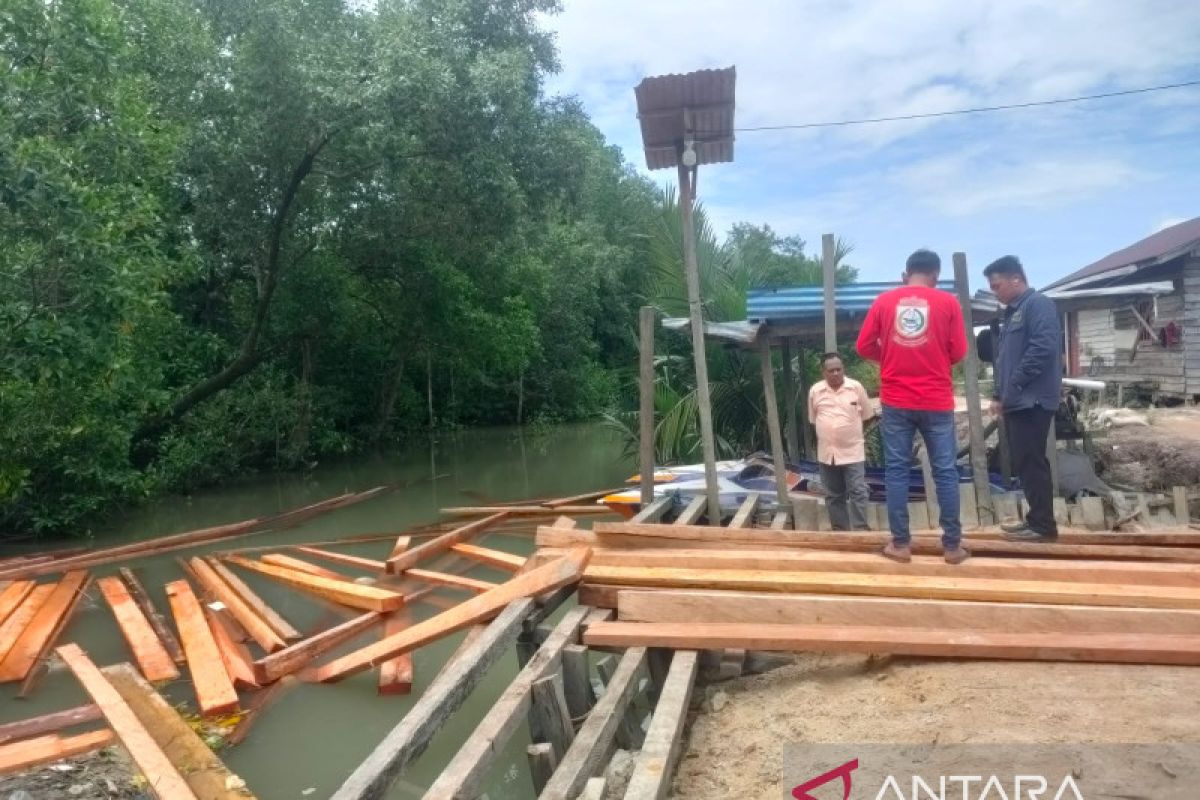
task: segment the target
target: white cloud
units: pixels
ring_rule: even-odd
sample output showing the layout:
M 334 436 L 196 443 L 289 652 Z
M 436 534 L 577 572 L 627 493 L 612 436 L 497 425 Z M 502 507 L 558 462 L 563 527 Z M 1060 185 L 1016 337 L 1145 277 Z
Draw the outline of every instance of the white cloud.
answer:
M 1187 221 L 1190 218 L 1175 216 L 1163 219 L 1154 226 L 1151 233 L 1156 233 L 1165 229 L 1182 223 Z

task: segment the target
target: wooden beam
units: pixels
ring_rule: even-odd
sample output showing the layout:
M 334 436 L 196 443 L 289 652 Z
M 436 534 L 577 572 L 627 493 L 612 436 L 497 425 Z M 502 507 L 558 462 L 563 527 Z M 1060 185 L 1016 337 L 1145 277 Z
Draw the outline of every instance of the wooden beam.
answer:
M 212 569 L 247 606 L 259 617 L 281 638 L 287 641 L 292 641 L 303 638 L 301 633 L 297 630 L 270 606 L 239 577 L 214 557 L 210 557 L 205 560 Z
M 824 295 L 824 344 L 825 352 L 837 352 L 836 295 L 835 289 L 836 283 L 836 244 L 834 234 L 822 234 L 822 268 Z
M 931 628 L 969 631 L 1181 634 L 1200 635 L 1200 612 L 1192 610 L 1125 608 L 1014 603 L 1000 603 L 815 595 L 790 595 L 729 591 L 618 589 L 615 603 L 620 621 L 668 623 L 708 622 L 712 623 L 830 625 Z
M 296 546 L 291 549 L 296 552 L 311 556 L 325 561 L 366 571 L 380 573 L 385 572 L 387 562 L 348 554 L 339 553 L 307 546 Z
M 166 593 L 187 658 L 188 668 L 200 710 L 203 715 L 219 715 L 238 709 L 238 697 L 200 605 L 186 579 L 166 584 Z
M 56 585 L 0 663 L 0 683 L 25 679 L 32 671 L 35 665 L 46 656 L 65 626 L 89 580 L 87 571 L 75 570 L 66 574 L 61 582 Z
M 448 634 L 485 620 L 514 601 L 554 590 L 578 581 L 590 555 L 590 550 L 580 549 L 510 580 L 453 608 L 415 625 L 398 634 L 334 660 L 316 670 L 315 679 L 324 682 L 336 681 L 434 641 Z
M 565 754 L 574 738 L 574 729 L 565 696 L 561 675 L 557 671 L 533 681 L 530 694 L 530 726 L 536 740 L 546 740 L 551 744 L 556 756 L 560 758 Z
M 395 557 L 407 550 L 411 544 L 412 536 L 408 535 L 402 535 L 397 538 L 389 554 L 389 558 Z
M 503 551 L 465 543 L 454 545 L 450 548 L 451 552 L 493 567 L 510 571 L 517 571 L 525 564 L 527 557 Z
M 381 800 L 409 764 L 423 753 L 432 739 L 444 726 L 448 718 L 461 706 L 493 664 L 508 652 L 521 630 L 523 620 L 534 610 L 534 600 L 526 598 L 509 605 L 453 664 L 447 664 L 395 727 L 354 771 L 334 794 L 331 800 Z
M 388 559 L 386 569 L 387 573 L 398 574 L 415 565 L 424 559 L 444 552 L 454 545 L 465 542 L 488 528 L 508 518 L 508 511 L 502 511 L 456 528 L 416 547 L 407 550 Z
M 236 640 L 226 623 L 226 618 L 207 606 L 202 606 L 202 610 L 226 671 L 235 688 L 256 689 L 261 687 L 253 671 L 253 660 L 246 646 Z
M 979 387 L 979 361 L 975 343 L 972 306 L 967 265 L 965 253 L 956 252 L 952 255 L 956 291 L 962 312 L 968 346 L 966 356 L 963 362 L 964 388 L 968 412 L 970 461 L 972 469 L 977 505 L 981 523 L 985 525 L 996 524 L 998 519 L 993 506 L 987 468 L 987 457 L 984 442 L 982 411 Z
M 648 506 L 644 506 L 631 520 L 638 524 L 646 524 L 657 523 L 674 506 L 675 500 L 672 496 L 666 495 L 656 499 Z
M 685 508 L 674 521 L 673 524 L 678 525 L 691 525 L 696 523 L 702 516 L 706 508 L 706 498 L 700 494 L 691 499 Z
M 157 636 L 151 625 L 130 595 L 123 581 L 118 576 L 108 576 L 97 581 L 98 586 L 115 617 L 119 628 L 143 674 L 151 681 L 169 681 L 179 677 L 179 673 L 173 660 Z
M 615 512 L 605 506 L 598 504 L 594 505 L 547 506 L 537 505 L 524 505 L 506 506 L 502 505 L 482 506 L 449 507 L 440 509 L 441 514 L 457 517 L 504 514 L 510 517 L 536 517 L 562 515 L 610 515 Z
M 646 659 L 646 647 L 635 646 L 626 650 L 606 690 L 581 727 L 567 753 L 544 790 L 539 796 L 539 800 L 573 800 L 583 789 L 588 779 L 600 771 L 602 760 L 612 743 L 618 726 L 638 687 L 637 677 Z M 585 642 L 590 635 L 589 631 L 596 627 L 621 623 L 596 623 L 584 632 Z
M 370 611 L 388 612 L 397 610 L 404 605 L 404 595 L 376 587 L 339 580 L 335 580 L 292 570 L 237 556 L 228 556 L 225 561 L 263 575 L 275 581 L 350 607 Z
M 247 642 L 251 639 L 249 634 L 217 596 L 211 592 L 201 580 L 188 560 L 182 557 L 175 557 L 175 561 L 192 587 L 201 605 L 216 614 L 235 641 L 242 643 Z
M 260 683 L 269 683 L 301 670 L 314 660 L 353 638 L 365 632 L 383 620 L 383 613 L 373 611 L 362 614 L 314 636 L 296 643 L 282 650 L 259 659 L 253 665 L 256 678 Z
M 873 626 L 738 624 L 676 624 L 611 622 L 593 624 L 584 634 L 585 643 L 594 646 L 619 647 L 663 646 L 692 649 L 727 647 L 758 650 L 875 653 L 910 656 L 1138 664 L 1200 665 L 1200 636 L 1133 634 L 994 632 L 983 633 L 921 628 L 889 628 Z
M 196 798 L 195 794 L 122 696 L 76 644 L 67 644 L 58 648 L 57 652 L 101 710 L 113 731 L 146 779 L 148 788 L 155 796 L 164 800 L 187 800 Z
M 773 464 L 776 490 L 776 499 L 781 509 L 790 508 L 786 478 L 786 468 L 780 422 L 770 341 L 764 337 L 760 341 L 759 351 L 766 417 Z
M 520 671 L 478 724 L 425 795 L 425 800 L 449 800 L 478 797 L 483 788 L 483 782 L 505 745 L 520 727 L 530 707 L 530 697 L 533 684 L 559 669 L 563 649 L 578 640 L 582 623 L 592 609 L 578 605 L 566 613 L 531 659 Z
M 176 664 L 181 665 L 185 663 L 185 657 L 182 647 L 167 623 L 165 618 L 157 609 L 133 569 L 126 567 L 120 567 L 119 572 L 125 582 L 130 595 L 140 608 L 164 646 Z
M 0 775 L 4 775 L 26 771 L 34 767 L 86 754 L 103 748 L 112 744 L 116 737 L 111 730 L 104 729 L 67 737 L 61 737 L 56 734 L 49 734 L 11 743 L 0 745 Z
M 784 415 L 783 424 L 788 456 L 792 462 L 799 462 L 802 457 L 799 446 L 799 435 L 796 408 L 797 394 L 792 361 L 791 339 L 785 337 L 781 341 L 782 370 L 784 401 Z
M 639 476 L 641 503 L 644 508 L 652 502 L 655 466 L 655 443 L 654 439 L 655 423 L 654 405 L 655 385 L 654 365 L 655 311 L 652 306 L 642 306 L 639 312 Z
M 1177 486 L 1172 488 L 1173 510 L 1177 525 L 1187 525 L 1190 521 L 1189 501 L 1186 487 Z
M 236 746 L 246 739 L 259 719 L 266 713 L 267 709 L 275 703 L 287 692 L 301 684 L 294 676 L 284 676 L 280 680 L 253 694 L 246 706 L 244 714 L 225 739 L 227 745 Z
M 229 610 L 232 615 L 258 644 L 269 653 L 286 647 L 287 643 L 256 611 L 215 572 L 209 563 L 199 557 L 195 557 L 190 560 L 190 564 L 198 581 Z
M 34 589 L 35 585 L 33 581 L 22 580 L 10 583 L 0 590 L 0 623 L 4 622 L 21 604 L 29 593 Z
M 730 523 L 729 528 L 743 528 L 752 526 L 761 495 L 757 492 L 751 492 L 739 508 Z
M 41 716 L 0 725 L 0 743 L 18 739 L 25 739 L 59 732 L 68 728 L 103 719 L 100 709 L 93 704 L 86 704 L 62 711 L 46 714 Z
M 28 626 L 54 590 L 56 584 L 45 584 L 34 587 L 32 591 L 28 593 L 20 604 L 0 625 L 0 664 L 5 659 L 21 634 Z
M 531 781 L 536 795 L 542 791 L 557 767 L 558 761 L 553 748 L 549 743 L 536 743 L 528 746 L 526 750 L 530 768 Z M 486 798 L 486 795 L 481 795 L 480 798 Z
M 351 577 L 281 553 L 266 553 L 258 559 L 263 563 L 313 575 L 319 576 L 335 580 L 351 582 L 355 580 Z
M 377 693 L 384 696 L 397 695 L 406 695 L 411 693 L 413 682 L 413 661 L 411 653 L 404 653 L 381 664 L 377 687 Z M 398 635 L 413 624 L 408 610 L 401 610 L 387 616 L 384 622 L 383 637 Z
M 441 586 L 463 589 L 474 592 L 485 592 L 496 587 L 498 584 L 492 582 L 470 578 L 465 576 L 414 568 L 405 571 L 404 576 L 422 582 L 435 584 Z
M 671 664 L 652 715 L 644 743 L 638 755 L 625 795 L 626 800 L 663 800 L 667 796 L 681 749 L 681 738 L 698 666 L 698 653 L 693 650 L 676 650 L 671 660 Z

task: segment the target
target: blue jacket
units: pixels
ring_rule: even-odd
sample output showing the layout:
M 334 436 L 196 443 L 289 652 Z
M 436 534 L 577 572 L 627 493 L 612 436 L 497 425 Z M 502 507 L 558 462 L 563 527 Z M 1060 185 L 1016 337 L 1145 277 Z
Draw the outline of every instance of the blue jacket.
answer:
M 1062 335 L 1058 312 L 1052 300 L 1029 288 L 1025 293 L 1006 308 L 994 365 L 995 384 L 993 394 L 1007 412 L 1037 407 L 1056 411 L 1060 401 L 1062 370 Z

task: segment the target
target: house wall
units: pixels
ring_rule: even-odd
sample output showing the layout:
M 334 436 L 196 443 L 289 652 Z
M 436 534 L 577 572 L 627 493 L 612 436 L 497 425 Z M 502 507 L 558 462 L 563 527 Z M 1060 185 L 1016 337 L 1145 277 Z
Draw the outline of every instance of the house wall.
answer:
M 1182 272 L 1182 281 L 1184 300 L 1183 316 L 1186 393 L 1190 395 L 1200 394 L 1200 256 L 1193 256 L 1184 265 Z

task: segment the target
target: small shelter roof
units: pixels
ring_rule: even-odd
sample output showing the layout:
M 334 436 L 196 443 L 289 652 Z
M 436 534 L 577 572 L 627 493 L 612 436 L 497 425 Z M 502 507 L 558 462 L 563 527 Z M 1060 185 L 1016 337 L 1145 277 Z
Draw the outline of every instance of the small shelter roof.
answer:
M 698 165 L 733 161 L 733 130 L 735 99 L 735 67 L 725 69 L 709 70 L 644 78 L 635 89 L 639 119 L 647 165 L 652 170 L 677 166 L 680 148 L 687 137 L 693 139 Z

